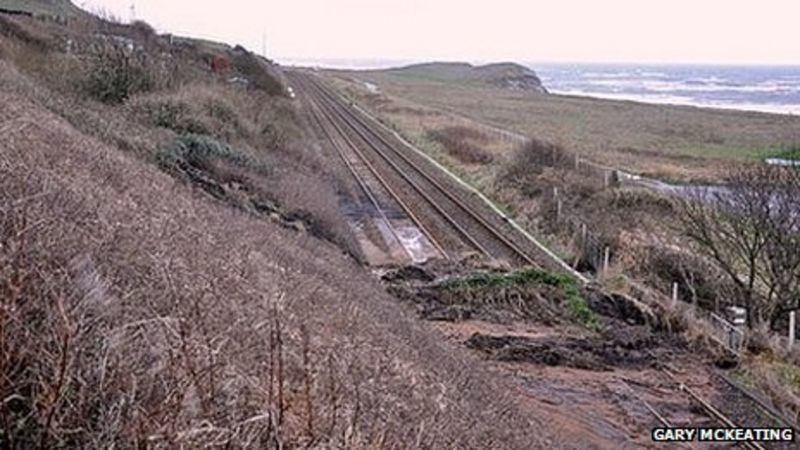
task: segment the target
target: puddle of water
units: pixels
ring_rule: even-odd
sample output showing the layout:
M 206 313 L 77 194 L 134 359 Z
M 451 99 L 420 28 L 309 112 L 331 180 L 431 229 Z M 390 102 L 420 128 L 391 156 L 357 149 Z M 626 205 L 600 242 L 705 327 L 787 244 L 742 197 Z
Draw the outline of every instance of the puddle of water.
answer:
M 402 245 L 410 254 L 414 263 L 422 263 L 433 257 L 439 255 L 434 249 L 427 237 L 416 227 L 410 226 L 398 227 L 396 231 Z
M 380 90 L 377 85 L 368 82 L 364 82 L 364 85 L 370 93 L 375 94 L 381 93 L 380 92 Z

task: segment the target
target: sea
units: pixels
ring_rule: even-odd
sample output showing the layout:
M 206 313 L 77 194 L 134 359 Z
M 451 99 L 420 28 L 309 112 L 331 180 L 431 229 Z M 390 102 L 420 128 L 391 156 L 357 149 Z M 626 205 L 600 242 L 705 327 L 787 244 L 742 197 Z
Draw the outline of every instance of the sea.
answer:
M 700 107 L 743 110 L 796 115 L 800 115 L 800 66 L 783 66 L 749 65 L 745 66 L 723 65 L 607 64 L 527 62 L 522 64 L 536 71 L 549 92 L 556 94 L 573 95 L 661 104 L 689 105 Z M 402 66 L 422 61 L 381 59 L 337 59 L 333 60 L 295 60 L 286 62 L 293 64 L 348 69 L 378 69 Z
M 745 110 L 796 115 L 800 113 L 800 66 L 737 66 L 703 65 L 566 64 L 530 63 L 526 66 L 535 70 L 550 93 L 583 96 L 661 104 L 689 105 L 703 107 Z

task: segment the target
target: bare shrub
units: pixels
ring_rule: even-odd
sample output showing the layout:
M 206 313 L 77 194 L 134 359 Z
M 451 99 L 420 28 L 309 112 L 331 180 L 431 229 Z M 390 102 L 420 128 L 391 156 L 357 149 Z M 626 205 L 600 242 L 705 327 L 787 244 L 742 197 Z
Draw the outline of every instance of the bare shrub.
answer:
M 491 154 L 479 146 L 480 143 L 486 143 L 487 137 L 480 132 L 471 128 L 459 126 L 450 126 L 438 130 L 428 131 L 428 137 L 432 140 L 441 144 L 450 155 L 467 164 L 487 164 L 492 162 L 493 158 Z
M 499 182 L 505 184 L 514 185 L 525 184 L 531 177 L 542 173 L 543 169 L 549 167 L 560 167 L 570 163 L 572 161 L 568 152 L 558 145 L 536 139 L 530 139 L 527 143 L 521 146 L 515 151 L 510 159 L 506 164 L 502 172 L 498 177 Z
M 630 210 L 640 212 L 644 211 L 661 217 L 665 217 L 673 215 L 678 205 L 671 198 L 649 189 L 617 189 L 613 191 L 613 196 L 608 204 L 613 208 L 621 210 Z
M 734 290 L 721 271 L 706 259 L 692 253 L 673 249 L 663 246 L 652 245 L 642 250 L 642 262 L 637 270 L 637 274 L 647 279 L 651 285 L 658 286 L 665 292 L 670 292 L 672 288 L 671 282 L 678 283 L 678 294 L 680 299 L 709 311 L 719 312 L 725 307 L 731 305 L 731 295 Z
M 148 23 L 142 20 L 136 20 L 129 24 L 130 35 L 139 41 L 144 43 L 147 45 L 153 45 L 157 43 L 158 36 L 156 30 Z
M 155 85 L 155 78 L 147 57 L 144 53 L 129 49 L 124 43 L 112 43 L 105 46 L 93 56 L 93 61 L 84 83 L 84 88 L 89 95 L 102 102 L 110 104 L 118 104 L 123 102 L 133 95 L 151 90 Z
M 773 325 L 789 311 L 798 309 L 798 299 L 800 292 L 800 184 L 800 169 L 792 167 L 779 167 L 764 165 L 729 168 L 726 185 L 716 190 L 700 189 L 682 205 L 681 221 L 686 236 L 694 242 L 700 251 L 715 262 L 735 286 L 737 299 L 747 309 L 749 326 L 754 327 L 765 321 Z

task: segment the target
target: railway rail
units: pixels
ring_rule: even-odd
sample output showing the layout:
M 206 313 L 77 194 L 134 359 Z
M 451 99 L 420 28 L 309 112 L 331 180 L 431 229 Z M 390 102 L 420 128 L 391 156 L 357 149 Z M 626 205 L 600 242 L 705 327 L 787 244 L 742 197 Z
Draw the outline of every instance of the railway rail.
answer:
M 659 365 L 658 370 L 667 380 L 674 385 L 677 391 L 687 396 L 691 403 L 709 419 L 721 427 L 728 428 L 737 428 L 743 425 L 724 413 L 722 408 L 716 406 L 709 400 L 703 397 L 675 374 L 670 368 Z M 774 420 L 777 425 L 793 429 L 797 432 L 796 427 L 778 412 L 748 391 L 721 373 L 715 371 L 714 375 L 720 378 L 734 390 L 735 394 L 745 400 L 757 410 Z M 673 427 L 677 425 L 669 419 L 667 414 L 658 411 L 658 409 L 643 399 L 639 398 L 647 410 L 665 427 Z M 741 442 L 737 445 L 748 450 L 766 450 L 766 446 L 758 442 Z M 781 443 L 786 446 L 794 444 Z
M 404 249 L 408 254 L 412 261 L 416 261 L 415 255 L 404 244 L 403 240 L 398 231 L 399 226 L 393 219 L 392 209 L 401 209 L 405 214 L 418 228 L 424 235 L 427 240 L 441 256 L 448 257 L 443 247 L 412 210 L 377 170 L 364 156 L 354 143 L 347 136 L 341 128 L 323 111 L 315 104 L 311 104 L 311 117 L 326 139 L 330 143 L 378 214 L 389 230 L 396 244 Z M 395 204 L 398 208 L 392 208 L 391 202 Z
M 504 230 L 492 222 L 502 219 L 488 218 L 460 194 L 456 193 L 414 160 L 398 149 L 397 145 L 371 127 L 310 75 L 295 72 L 291 77 L 296 86 L 302 90 L 319 110 L 320 126 L 325 130 L 324 120 L 349 147 L 359 164 L 363 164 L 368 170 L 399 203 L 405 205 L 404 209 L 431 241 L 449 258 L 458 257 L 465 247 L 491 258 L 505 261 L 513 265 L 539 265 L 521 245 Z M 353 159 L 346 156 L 340 145 L 337 149 L 363 189 L 363 178 L 354 167 Z M 432 225 L 430 215 L 438 216 L 439 226 Z M 453 234 L 457 235 L 462 245 L 453 243 Z M 336 141 L 328 131 L 327 139 Z M 414 213 L 421 209 L 425 214 Z M 440 224 L 447 224 L 448 230 Z

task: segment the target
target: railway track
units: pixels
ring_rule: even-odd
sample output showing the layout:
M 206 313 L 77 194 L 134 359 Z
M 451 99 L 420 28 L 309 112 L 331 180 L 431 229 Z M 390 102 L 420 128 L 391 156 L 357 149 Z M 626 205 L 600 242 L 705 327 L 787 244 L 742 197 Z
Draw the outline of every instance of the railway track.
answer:
M 713 374 L 732 387 L 735 395 L 748 403 L 750 411 L 758 411 L 761 416 L 770 418 L 771 426 L 763 423 L 745 423 L 739 422 L 724 412 L 722 408 L 713 404 L 709 399 L 705 398 L 692 388 L 673 371 L 664 366 L 658 368 L 661 375 L 673 385 L 676 391 L 686 396 L 692 405 L 717 426 L 725 428 L 737 428 L 748 425 L 757 427 L 772 426 L 778 426 L 795 429 L 794 425 L 771 407 L 720 372 Z M 659 411 L 656 407 L 639 398 L 646 408 L 664 427 L 684 426 L 687 424 L 679 424 L 670 419 L 669 413 Z M 777 443 L 773 445 L 756 442 L 740 442 L 736 447 L 751 450 L 765 450 L 769 448 L 795 448 L 793 443 Z
M 430 169 L 398 149 L 399 145 L 377 131 L 347 105 L 330 92 L 310 75 L 299 73 L 292 73 L 292 82 L 305 93 L 318 111 L 317 119 L 323 129 L 334 130 L 337 138 L 330 131 L 326 133 L 329 140 L 335 141 L 339 139 L 346 145 L 338 145 L 337 149 L 353 174 L 362 186 L 368 183 L 358 167 L 363 166 L 382 186 L 407 213 L 446 258 L 459 259 L 470 251 L 517 266 L 522 265 L 538 265 L 518 236 L 513 236 L 513 232 L 501 219 L 483 211 L 464 193 L 437 178 Z
M 312 103 L 310 107 L 311 118 L 317 126 L 326 140 L 330 143 L 356 181 L 359 187 L 372 206 L 390 239 L 407 253 L 412 262 L 417 262 L 425 260 L 424 248 L 427 244 L 434 248 L 439 256 L 446 257 L 446 253 L 441 245 L 419 219 L 409 205 L 405 203 L 374 166 L 369 163 L 361 152 L 338 125 L 329 118 L 317 105 Z M 403 230 L 408 228 L 407 219 L 424 234 L 423 241 L 417 245 L 418 249 L 409 248 L 407 237 Z

